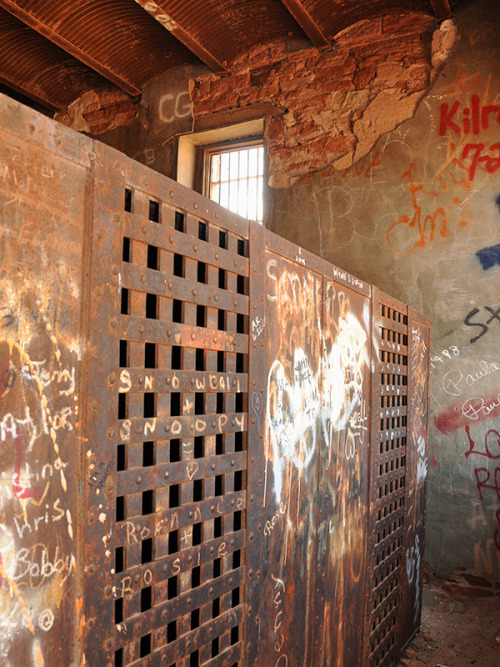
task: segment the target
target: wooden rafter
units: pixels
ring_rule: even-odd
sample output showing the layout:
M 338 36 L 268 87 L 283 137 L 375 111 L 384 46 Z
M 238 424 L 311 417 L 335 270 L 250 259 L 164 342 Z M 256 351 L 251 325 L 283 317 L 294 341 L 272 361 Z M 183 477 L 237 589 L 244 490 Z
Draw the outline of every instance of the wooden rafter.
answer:
M 451 8 L 449 0 L 430 0 L 431 5 L 435 16 L 439 19 L 445 19 L 450 17 L 452 12 L 451 13 Z
M 134 0 L 139 5 L 160 23 L 166 29 L 203 62 L 211 68 L 214 72 L 221 73 L 225 73 L 229 70 L 219 61 L 216 56 L 212 53 L 186 28 L 182 26 L 167 13 L 161 3 L 157 3 L 150 0 Z
M 282 0 L 282 2 L 315 46 L 319 48 L 322 48 L 330 46 L 330 41 L 325 35 L 318 24 L 315 22 L 304 6 L 302 0 Z

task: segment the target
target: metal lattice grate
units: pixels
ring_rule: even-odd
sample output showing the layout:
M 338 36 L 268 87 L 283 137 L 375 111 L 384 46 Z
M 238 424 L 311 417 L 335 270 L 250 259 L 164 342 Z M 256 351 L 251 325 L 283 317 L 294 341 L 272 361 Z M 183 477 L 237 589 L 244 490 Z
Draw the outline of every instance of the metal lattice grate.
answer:
M 373 304 L 374 314 L 374 337 L 378 352 L 378 362 L 375 370 L 373 385 L 376 390 L 373 397 L 372 412 L 373 435 L 372 462 L 372 486 L 370 519 L 372 539 L 372 576 L 369 612 L 370 626 L 369 652 L 371 665 L 387 665 L 392 663 L 397 645 L 396 629 L 402 561 L 406 463 L 408 392 L 408 317 L 404 306 L 375 290 Z
M 116 452 L 117 470 L 115 572 L 114 620 L 116 628 L 115 665 L 236 665 L 241 655 L 241 626 L 243 619 L 243 551 L 245 543 L 245 490 L 247 403 L 248 262 L 246 241 L 232 232 L 150 198 L 142 192 L 127 188 L 124 194 L 125 223 L 123 227 L 120 307 L 119 380 L 115 406 L 121 430 Z M 132 641 L 124 628 L 135 627 Z M 143 238 L 146 224 L 148 241 Z

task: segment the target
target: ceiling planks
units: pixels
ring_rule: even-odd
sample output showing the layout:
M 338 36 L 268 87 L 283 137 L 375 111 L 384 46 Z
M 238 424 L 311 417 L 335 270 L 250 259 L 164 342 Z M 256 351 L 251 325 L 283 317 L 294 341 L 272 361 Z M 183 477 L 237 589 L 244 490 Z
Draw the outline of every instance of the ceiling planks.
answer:
M 361 20 L 376 16 L 395 16 L 410 12 L 423 13 L 441 20 L 449 17 L 453 8 L 460 0 L 356 0 L 263 0 L 0 0 L 0 83 L 53 110 L 62 110 L 87 91 L 123 91 L 130 96 L 138 97 L 148 82 L 174 67 L 203 63 L 216 73 L 229 73 L 252 48 L 291 41 L 291 49 L 316 47 L 321 49 L 330 47 L 340 32 L 355 25 Z

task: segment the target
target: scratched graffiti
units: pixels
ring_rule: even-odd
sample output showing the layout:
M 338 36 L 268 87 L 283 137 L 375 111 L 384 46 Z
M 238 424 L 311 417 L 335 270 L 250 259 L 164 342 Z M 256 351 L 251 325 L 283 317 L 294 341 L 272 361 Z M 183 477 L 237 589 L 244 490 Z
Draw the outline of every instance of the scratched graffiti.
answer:
M 77 439 L 80 427 L 75 365 L 66 364 L 70 354 L 61 348 L 56 334 L 60 320 L 56 309 L 46 309 L 39 302 L 26 309 L 20 303 L 13 307 L 4 306 L 4 328 L 8 333 L 32 328 L 39 338 L 38 355 L 27 351 L 17 338 L 0 337 L 0 661 L 9 665 L 9 654 L 21 637 L 31 637 L 33 654 L 42 654 L 40 634 L 50 633 L 58 614 L 64 590 L 77 571 L 73 545 L 75 538 L 69 493 L 73 475 L 72 467 L 65 453 L 64 438 L 68 435 Z M 48 531 L 55 531 L 60 536 L 57 542 L 47 539 Z

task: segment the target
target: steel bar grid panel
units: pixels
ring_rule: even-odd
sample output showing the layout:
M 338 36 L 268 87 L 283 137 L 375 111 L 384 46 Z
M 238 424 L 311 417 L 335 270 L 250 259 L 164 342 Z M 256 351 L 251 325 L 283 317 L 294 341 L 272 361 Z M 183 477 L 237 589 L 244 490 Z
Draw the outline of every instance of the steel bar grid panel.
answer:
M 248 223 L 223 212 L 200 197 L 130 161 L 105 160 L 106 151 L 96 169 L 93 275 L 92 331 L 90 372 L 97 416 L 89 433 L 88 462 L 86 608 L 87 627 L 93 627 L 86 639 L 87 664 L 195 666 L 239 665 L 242 654 L 244 610 L 246 505 L 248 326 Z
M 395 664 L 401 645 L 397 623 L 400 610 L 400 593 L 403 568 L 403 529 L 405 506 L 408 400 L 408 310 L 405 305 L 373 288 L 372 295 L 373 329 L 372 402 L 372 437 L 370 495 L 370 537 L 369 594 L 367 624 L 368 628 L 365 651 L 367 664 L 374 666 Z

